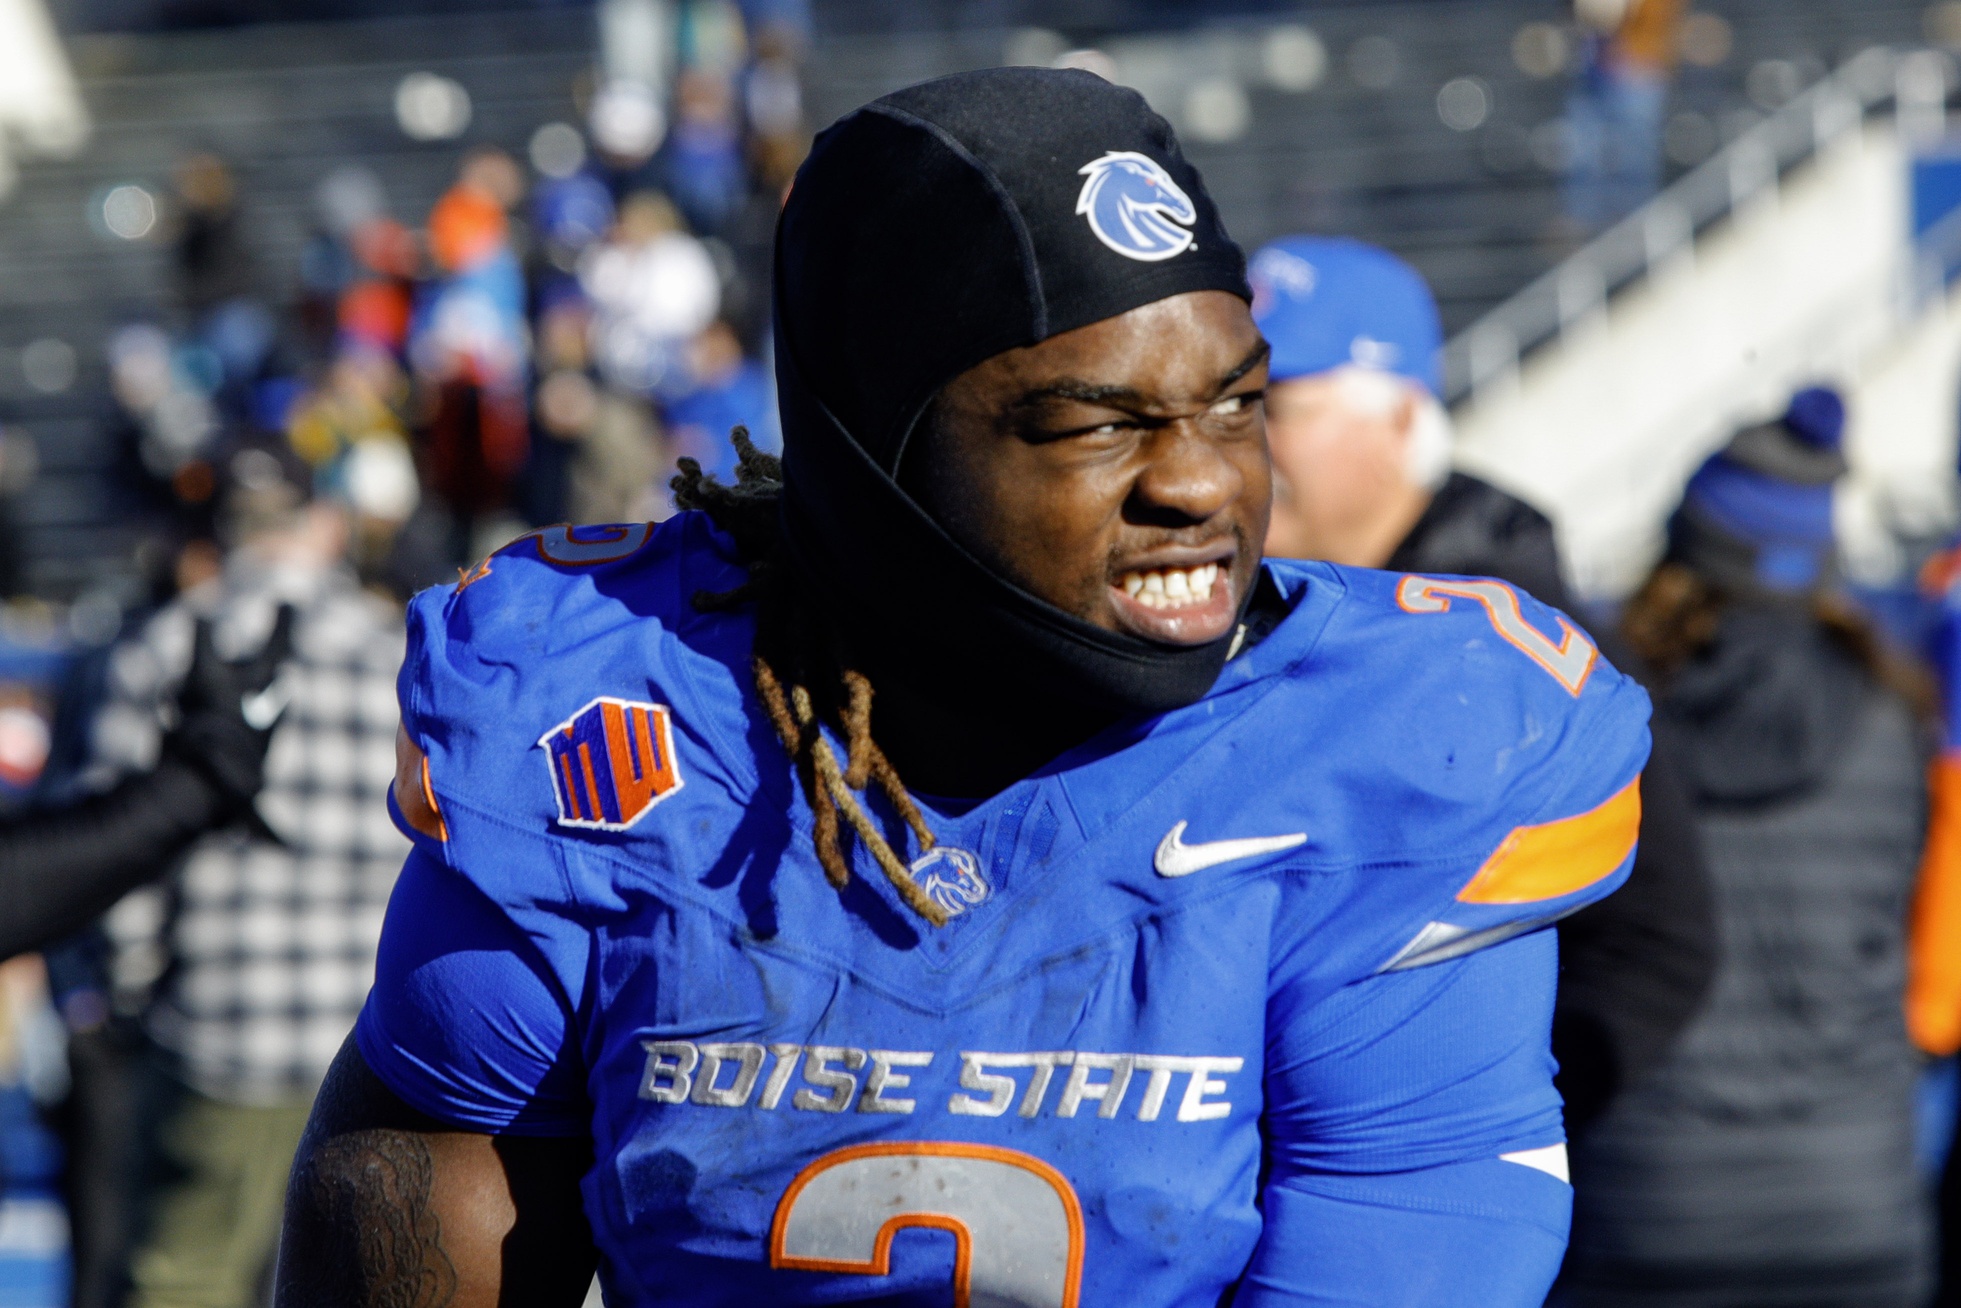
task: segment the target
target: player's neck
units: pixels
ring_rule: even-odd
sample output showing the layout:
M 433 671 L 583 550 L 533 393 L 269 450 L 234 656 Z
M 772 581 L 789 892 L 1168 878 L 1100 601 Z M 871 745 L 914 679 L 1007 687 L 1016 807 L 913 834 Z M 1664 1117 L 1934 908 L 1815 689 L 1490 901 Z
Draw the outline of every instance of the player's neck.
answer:
M 1054 703 L 1008 705 L 997 695 L 961 693 L 950 687 L 922 686 L 914 679 L 896 675 L 874 676 L 873 735 L 908 787 L 923 793 L 953 798 L 985 798 L 1000 792 L 1066 751 L 1086 741 L 1116 720 L 1112 717 Z

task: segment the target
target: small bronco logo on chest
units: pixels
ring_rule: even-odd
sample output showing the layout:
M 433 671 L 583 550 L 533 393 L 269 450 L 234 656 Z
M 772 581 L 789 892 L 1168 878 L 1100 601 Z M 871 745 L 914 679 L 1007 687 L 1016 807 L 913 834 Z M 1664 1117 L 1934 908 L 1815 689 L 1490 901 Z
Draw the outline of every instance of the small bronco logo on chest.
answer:
M 537 744 L 546 751 L 560 822 L 562 826 L 617 831 L 629 829 L 660 801 L 682 787 L 683 781 L 673 747 L 669 706 L 601 696 L 541 737 Z

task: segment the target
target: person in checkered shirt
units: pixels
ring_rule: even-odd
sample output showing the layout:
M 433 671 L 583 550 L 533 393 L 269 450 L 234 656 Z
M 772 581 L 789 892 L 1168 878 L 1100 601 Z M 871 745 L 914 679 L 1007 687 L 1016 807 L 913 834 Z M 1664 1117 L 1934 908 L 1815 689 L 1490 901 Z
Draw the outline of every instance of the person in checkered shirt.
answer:
M 385 796 L 394 774 L 395 678 L 405 650 L 401 610 L 362 590 L 344 560 L 349 520 L 340 504 L 307 500 L 271 454 L 250 450 L 234 462 L 224 525 L 233 544 L 223 575 L 168 605 L 111 657 L 111 700 L 97 720 L 96 745 L 101 778 L 151 765 L 191 655 L 196 618 L 210 619 L 218 651 L 232 658 L 265 643 L 281 603 L 297 608 L 291 655 L 279 679 L 290 700 L 272 739 L 257 809 L 263 833 L 235 829 L 202 838 L 158 890 L 137 892 L 107 919 L 126 966 L 156 975 L 140 1019 L 170 1085 L 153 1132 L 166 1179 L 142 1199 L 142 1236 L 131 1262 L 134 1308 L 228 1308 L 251 1303 L 274 1253 L 287 1171 L 316 1088 L 358 1013 L 369 988 L 384 907 L 409 845 L 390 822 Z

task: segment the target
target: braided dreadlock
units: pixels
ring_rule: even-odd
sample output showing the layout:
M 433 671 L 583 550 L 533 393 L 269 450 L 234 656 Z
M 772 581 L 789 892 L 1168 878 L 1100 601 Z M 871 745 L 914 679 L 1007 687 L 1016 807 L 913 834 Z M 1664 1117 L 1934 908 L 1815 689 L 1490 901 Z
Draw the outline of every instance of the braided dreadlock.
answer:
M 733 486 L 704 473 L 696 459 L 682 458 L 672 486 L 677 507 L 702 511 L 732 539 L 748 573 L 747 581 L 729 592 L 698 592 L 692 599 L 698 610 L 719 612 L 753 603 L 757 615 L 752 670 L 755 687 L 777 735 L 793 761 L 814 816 L 814 838 L 819 861 L 832 885 L 842 892 L 852 875 L 841 841 L 840 817 L 866 847 L 908 907 L 935 926 L 943 926 L 950 915 L 926 894 L 865 809 L 859 794 L 875 782 L 926 851 L 937 843 L 920 810 L 871 733 L 872 684 L 848 662 L 833 628 L 790 580 L 778 523 L 782 477 L 781 460 L 756 449 L 745 427 L 736 426 L 731 435 L 740 460 Z M 843 766 L 819 726 L 829 720 L 848 744 Z

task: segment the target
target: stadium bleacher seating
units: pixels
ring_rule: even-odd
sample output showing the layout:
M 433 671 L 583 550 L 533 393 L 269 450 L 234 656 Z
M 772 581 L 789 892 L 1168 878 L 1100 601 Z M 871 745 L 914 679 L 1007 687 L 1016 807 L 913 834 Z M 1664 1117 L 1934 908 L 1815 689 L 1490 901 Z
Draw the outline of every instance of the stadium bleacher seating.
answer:
M 417 222 L 455 175 L 457 146 L 412 142 L 397 128 L 392 107 L 395 88 L 406 73 L 425 68 L 462 81 L 473 99 L 470 139 L 521 147 L 540 122 L 574 117 L 573 83 L 592 60 L 589 13 L 255 27 L 142 36 L 90 35 L 72 41 L 71 50 L 96 125 L 92 142 L 75 160 L 27 162 L 14 194 L 0 205 L 0 423 L 29 433 L 40 450 L 40 476 L 15 506 L 36 591 L 62 596 L 115 578 L 128 554 L 127 505 L 109 468 L 121 452 L 102 346 L 115 326 L 138 320 L 171 322 L 176 301 L 167 246 L 117 240 L 90 225 L 91 198 L 124 181 L 167 192 L 173 163 L 192 151 L 212 151 L 228 161 L 238 178 L 249 237 L 270 298 L 291 297 L 320 179 L 340 163 L 361 162 L 380 176 L 396 215 Z M 74 384 L 58 395 L 36 394 L 22 374 L 19 351 L 31 341 L 51 337 L 70 343 L 80 364 Z
M 454 173 L 456 145 L 412 143 L 395 126 L 391 98 L 402 75 L 424 67 L 462 81 L 474 100 L 468 140 L 520 147 L 538 123 L 574 115 L 572 82 L 591 65 L 591 14 L 563 10 L 77 37 L 71 46 L 97 133 L 78 159 L 27 163 L 13 196 L 0 203 L 0 423 L 28 432 L 41 450 L 41 478 L 16 506 L 37 590 L 70 595 L 117 575 L 127 554 L 123 509 L 107 488 L 118 445 L 101 346 L 117 323 L 156 317 L 173 302 L 166 249 L 104 237 L 88 223 L 89 199 L 119 181 L 165 188 L 171 162 L 192 150 L 214 150 L 234 166 L 247 202 L 251 239 L 275 297 L 292 288 L 319 178 L 339 162 L 363 162 L 381 176 L 397 214 L 418 219 Z M 1550 267 L 1567 248 L 1558 229 L 1559 179 L 1529 145 L 1563 111 L 1565 78 L 1531 79 L 1514 65 L 1510 39 L 1521 23 L 1558 18 L 1555 0 L 1409 0 L 1395 4 L 1353 3 L 1217 19 L 1220 28 L 1245 33 L 1282 21 L 1311 24 L 1329 52 L 1329 75 L 1306 93 L 1252 88 L 1252 126 L 1236 142 L 1192 145 L 1238 236 L 1249 244 L 1295 230 L 1354 232 L 1409 256 L 1436 284 L 1449 330 L 1457 330 Z M 931 75 L 1000 61 L 1016 25 L 1096 21 L 1097 29 L 1065 28 L 1068 39 L 1115 45 L 1143 30 L 1189 20 L 1190 6 L 1114 0 L 1089 8 L 1048 5 L 904 5 L 905 20 L 840 0 L 819 6 L 820 37 L 808 66 L 807 113 L 819 124 L 883 90 Z M 1920 43 L 1925 5 L 1907 0 L 1707 0 L 1734 25 L 1735 50 L 1721 68 L 1684 70 L 1676 101 L 1734 129 L 1750 109 L 1746 74 L 1762 60 L 1784 60 L 1811 76 L 1872 42 Z M 71 343 L 81 364 L 76 383 L 60 395 L 36 395 L 21 378 L 19 350 L 50 335 Z M 1490 93 L 1490 119 L 1472 132 L 1454 132 L 1438 119 L 1436 91 L 1452 77 L 1478 77 Z M 1394 42 L 1399 72 L 1389 86 L 1362 87 L 1347 70 L 1348 53 L 1369 36 Z

